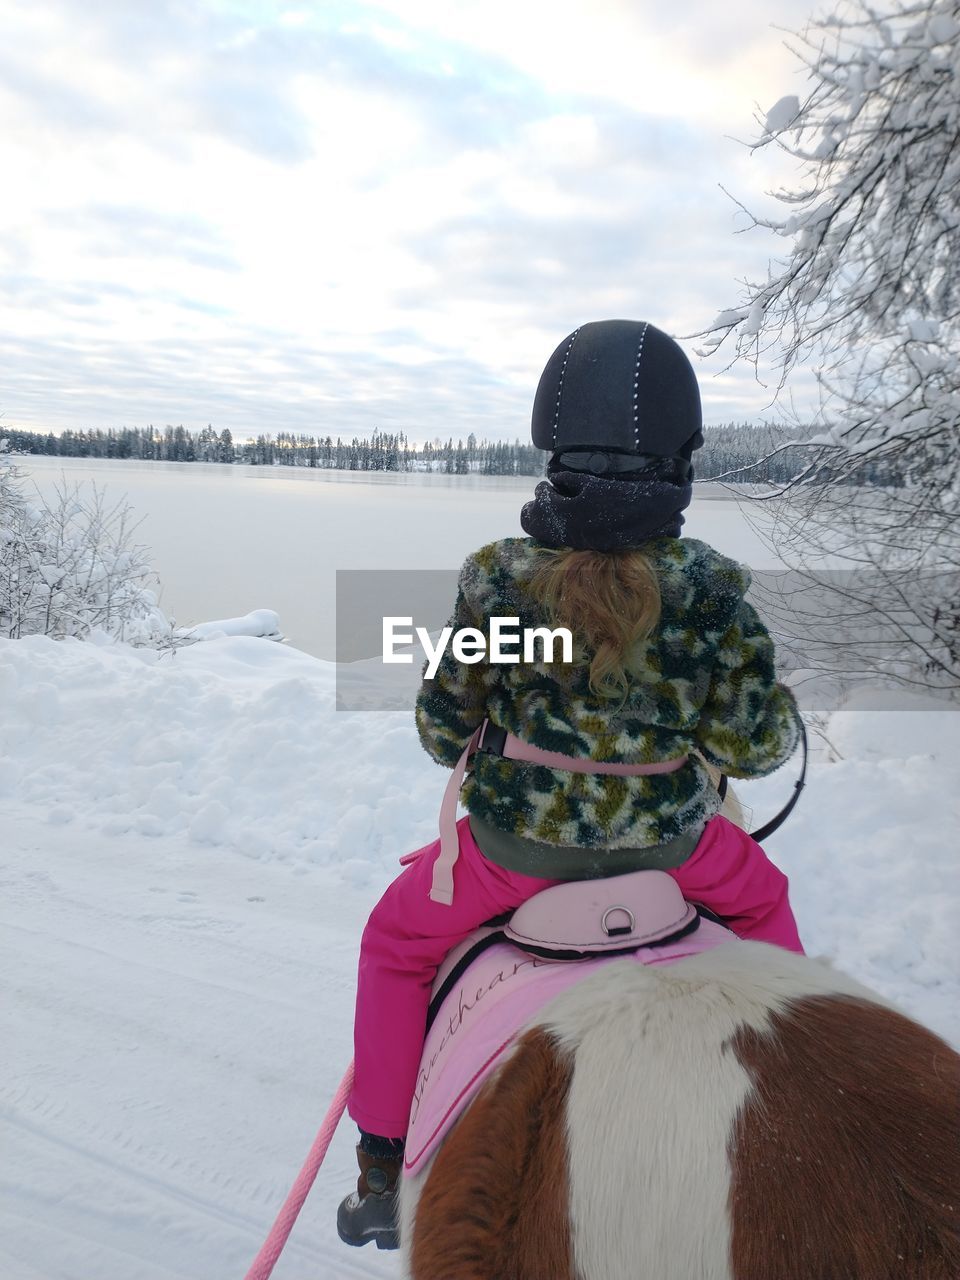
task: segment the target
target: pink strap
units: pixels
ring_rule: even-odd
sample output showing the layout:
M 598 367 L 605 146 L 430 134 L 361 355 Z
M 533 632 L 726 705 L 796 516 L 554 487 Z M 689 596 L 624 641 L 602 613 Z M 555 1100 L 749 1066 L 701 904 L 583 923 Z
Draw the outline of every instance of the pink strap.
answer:
M 439 825 L 441 846 L 440 853 L 434 865 L 430 895 L 431 900 L 449 905 L 453 903 L 453 868 L 459 855 L 459 839 L 456 824 L 456 815 L 459 795 L 469 759 L 482 738 L 483 731 L 487 723 L 486 719 L 474 732 L 463 751 L 447 783 L 440 809 Z
M 441 804 L 439 825 L 441 848 L 433 869 L 430 899 L 448 905 L 453 903 L 453 869 L 459 855 L 459 841 L 456 823 L 457 805 L 469 758 L 482 742 L 484 732 L 489 722 L 486 718 L 472 735 L 461 755 L 448 781 Z M 632 764 L 600 762 L 539 749 L 507 732 L 503 755 L 508 758 L 584 774 L 606 774 L 616 776 L 641 776 L 668 773 L 680 768 L 687 762 L 687 755 L 663 762 Z M 418 855 L 404 855 L 402 863 L 413 861 Z
M 669 773 L 679 769 L 687 760 L 687 755 L 666 761 L 641 764 L 602 762 L 568 756 L 561 753 L 543 750 L 520 740 L 508 731 L 503 753 L 504 757 L 584 774 L 602 774 L 616 776 L 639 776 Z

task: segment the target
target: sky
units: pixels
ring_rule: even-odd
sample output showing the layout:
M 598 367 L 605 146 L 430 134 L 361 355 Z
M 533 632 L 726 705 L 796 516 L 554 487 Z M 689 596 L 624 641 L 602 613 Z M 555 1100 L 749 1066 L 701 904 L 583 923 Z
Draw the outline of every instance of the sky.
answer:
M 766 113 L 784 94 L 802 94 L 806 71 L 788 44 L 812 15 L 812 0 L 655 0 L 380 0 L 289 3 L 279 0 L 0 0 L 0 423 L 28 430 L 210 424 L 240 437 L 281 431 L 338 436 L 404 431 L 412 441 L 451 437 L 525 438 L 539 373 L 559 341 L 585 320 L 646 319 L 680 339 L 698 371 L 707 423 L 770 419 L 772 392 L 727 350 L 701 360 L 694 335 L 740 299 L 743 278 L 762 279 L 785 243 L 750 224 L 735 200 L 758 214 L 775 208 L 770 192 L 800 177 L 781 154 L 750 149 Z M 797 407 L 813 403 L 811 375 L 803 370 L 791 384 Z

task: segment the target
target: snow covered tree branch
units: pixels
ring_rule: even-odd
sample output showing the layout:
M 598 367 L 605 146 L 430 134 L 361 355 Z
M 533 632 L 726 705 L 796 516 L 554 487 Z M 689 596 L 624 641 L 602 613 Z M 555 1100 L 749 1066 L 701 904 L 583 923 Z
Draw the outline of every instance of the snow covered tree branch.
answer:
M 808 51 L 794 50 L 807 67 L 813 85 L 802 104 L 797 96 L 783 97 L 767 114 L 754 149 L 774 145 L 797 161 L 807 179 L 799 189 L 773 193 L 793 211 L 782 220 L 753 218 L 753 224 L 792 242 L 788 257 L 778 262 L 763 283 L 749 283 L 739 307 L 721 313 L 704 333 L 710 351 L 735 334 L 738 353 L 757 363 L 773 344 L 781 387 L 796 364 L 818 355 L 832 366 L 844 359 L 845 349 L 874 344 L 881 335 L 903 346 L 939 344 L 942 325 L 956 325 L 960 311 L 960 271 L 955 250 L 960 218 L 960 66 L 960 8 L 954 0 L 923 0 L 882 18 L 862 2 L 849 6 L 859 17 L 831 17 L 814 24 L 799 38 Z
M 752 225 L 788 242 L 787 253 L 770 265 L 766 281 L 747 282 L 740 301 L 699 334 L 706 355 L 732 341 L 734 358 L 752 362 L 758 378 L 769 360 L 780 394 L 796 367 L 814 367 L 820 388 L 818 430 L 809 437 L 806 463 L 785 487 L 778 532 L 782 540 L 804 543 L 809 564 L 820 554 L 849 565 L 869 561 L 872 594 L 860 603 L 879 617 L 896 617 L 901 675 L 910 662 L 935 683 L 960 688 L 960 380 L 960 4 L 955 0 L 898 3 L 882 14 L 863 0 L 852 0 L 832 16 L 810 23 L 793 50 L 808 70 L 807 95 L 782 97 L 763 119 L 755 149 L 774 145 L 795 161 L 803 176 L 797 188 L 772 193 L 787 208 L 782 218 L 752 218 Z M 886 487 L 870 495 L 858 489 L 870 469 Z M 876 669 L 892 669 L 877 658 Z

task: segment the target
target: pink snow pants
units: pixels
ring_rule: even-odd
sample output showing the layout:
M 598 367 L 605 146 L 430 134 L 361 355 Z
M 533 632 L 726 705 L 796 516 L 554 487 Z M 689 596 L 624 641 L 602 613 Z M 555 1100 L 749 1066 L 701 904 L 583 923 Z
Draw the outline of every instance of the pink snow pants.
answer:
M 464 816 L 457 823 L 460 853 L 454 869 L 455 891 L 452 906 L 429 899 L 433 865 L 441 848 L 437 839 L 391 884 L 371 914 L 361 940 L 355 1023 L 355 1079 L 348 1105 L 349 1114 L 364 1131 L 389 1138 L 404 1138 L 421 1055 L 431 988 L 437 970 L 447 953 L 473 930 L 491 918 L 513 908 L 558 881 L 527 876 L 501 867 L 482 856 Z M 802 954 L 803 950 L 787 896 L 788 878 L 768 860 L 761 847 L 740 829 L 718 814 L 708 822 L 696 848 L 684 865 L 669 871 L 687 898 L 717 912 L 740 937 L 769 942 Z

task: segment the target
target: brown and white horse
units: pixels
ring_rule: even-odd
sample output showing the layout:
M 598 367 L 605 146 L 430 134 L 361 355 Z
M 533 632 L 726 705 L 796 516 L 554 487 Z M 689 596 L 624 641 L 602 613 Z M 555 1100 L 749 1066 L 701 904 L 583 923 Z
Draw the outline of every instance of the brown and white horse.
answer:
M 414 1280 L 957 1280 L 960 1275 L 960 1057 L 946 1043 L 828 964 L 732 937 L 720 947 L 666 966 L 647 967 L 628 960 L 612 962 L 544 1007 L 420 1174 L 401 1183 L 401 1234 L 406 1275 Z

